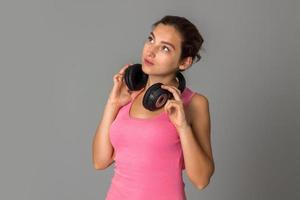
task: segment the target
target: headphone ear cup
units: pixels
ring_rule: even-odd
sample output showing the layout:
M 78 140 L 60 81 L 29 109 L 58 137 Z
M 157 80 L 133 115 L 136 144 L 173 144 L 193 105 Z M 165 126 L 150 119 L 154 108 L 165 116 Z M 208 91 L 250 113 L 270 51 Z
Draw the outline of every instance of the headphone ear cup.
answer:
M 140 64 L 135 64 L 126 68 L 124 78 L 126 84 L 129 89 L 129 90 L 134 91 L 140 90 L 141 89 L 146 85 L 148 77 L 148 75 L 143 72 L 142 69 L 142 65 Z
M 143 106 L 147 109 L 151 111 L 153 111 L 159 109 L 165 105 L 167 101 L 172 95 L 168 90 L 164 89 L 161 88 L 162 83 L 155 83 L 148 88 L 144 95 L 143 100 Z
M 151 111 L 154 111 L 159 109 L 165 105 L 168 100 L 168 99 L 172 99 L 174 98 L 172 93 L 165 89 L 162 89 L 161 87 L 162 83 L 156 83 L 151 86 L 148 89 L 145 93 L 143 99 L 143 106 L 147 109 Z M 178 90 L 179 89 L 182 94 L 186 87 L 186 81 L 182 73 L 178 72 L 176 75 L 177 78 L 179 82 Z

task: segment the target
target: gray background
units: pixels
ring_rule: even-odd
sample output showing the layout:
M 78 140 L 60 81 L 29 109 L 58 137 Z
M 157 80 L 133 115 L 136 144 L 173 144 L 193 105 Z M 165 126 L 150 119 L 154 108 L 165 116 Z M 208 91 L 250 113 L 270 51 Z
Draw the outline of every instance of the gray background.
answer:
M 204 199 L 209 200 L 265 200 L 300 199 L 299 189 L 300 179 L 299 143 L 300 115 L 299 108 L 300 96 L 299 92 L 300 34 L 300 2 L 296 0 L 225 0 L 188 1 L 154 0 L 150 1 L 130 0 L 124 1 L 69 0 L 43 1 L 39 0 L 15 1 L 1 0 L 0 5 L 0 54 L 1 124 L 0 153 L 1 159 L 0 182 L 0 199 L 53 200 L 78 199 L 104 199 L 113 173 L 113 165 L 105 170 L 94 170 L 92 162 L 92 140 L 110 90 L 113 84 L 112 77 L 124 64 L 140 62 L 143 43 L 147 37 L 152 23 L 167 14 L 184 16 L 191 20 L 199 29 L 204 38 L 202 60 L 184 73 L 190 88 L 204 95 L 209 99 L 212 125 L 212 144 L 216 169 L 210 183 L 204 190 L 200 191 L 193 186 L 184 172 L 188 200 Z

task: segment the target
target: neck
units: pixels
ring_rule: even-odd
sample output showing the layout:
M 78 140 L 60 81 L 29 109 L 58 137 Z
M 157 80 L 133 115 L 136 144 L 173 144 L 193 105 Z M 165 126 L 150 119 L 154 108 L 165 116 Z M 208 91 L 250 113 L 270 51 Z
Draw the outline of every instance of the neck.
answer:
M 145 91 L 151 86 L 156 83 L 161 83 L 165 85 L 169 85 L 174 86 L 178 88 L 179 84 L 179 83 L 176 78 L 176 74 L 172 74 L 168 76 L 161 76 L 149 75 L 148 78 L 145 88 L 145 90 L 143 91 Z

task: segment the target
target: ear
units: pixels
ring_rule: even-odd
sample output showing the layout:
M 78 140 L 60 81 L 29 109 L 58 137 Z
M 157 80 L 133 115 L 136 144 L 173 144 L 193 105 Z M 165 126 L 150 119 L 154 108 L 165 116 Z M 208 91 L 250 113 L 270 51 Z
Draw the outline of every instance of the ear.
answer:
M 186 58 L 181 62 L 180 61 L 179 68 L 181 70 L 185 70 L 189 68 L 191 66 L 192 62 L 192 57 L 190 56 Z

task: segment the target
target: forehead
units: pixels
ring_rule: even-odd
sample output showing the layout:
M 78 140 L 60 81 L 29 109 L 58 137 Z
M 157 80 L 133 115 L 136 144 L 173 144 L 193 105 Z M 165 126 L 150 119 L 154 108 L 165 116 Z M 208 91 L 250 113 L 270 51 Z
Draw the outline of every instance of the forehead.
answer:
M 168 42 L 172 43 L 175 47 L 179 47 L 181 43 L 181 36 L 180 34 L 173 26 L 161 24 L 158 24 L 153 30 L 152 32 L 154 33 L 156 39 L 159 40 Z

